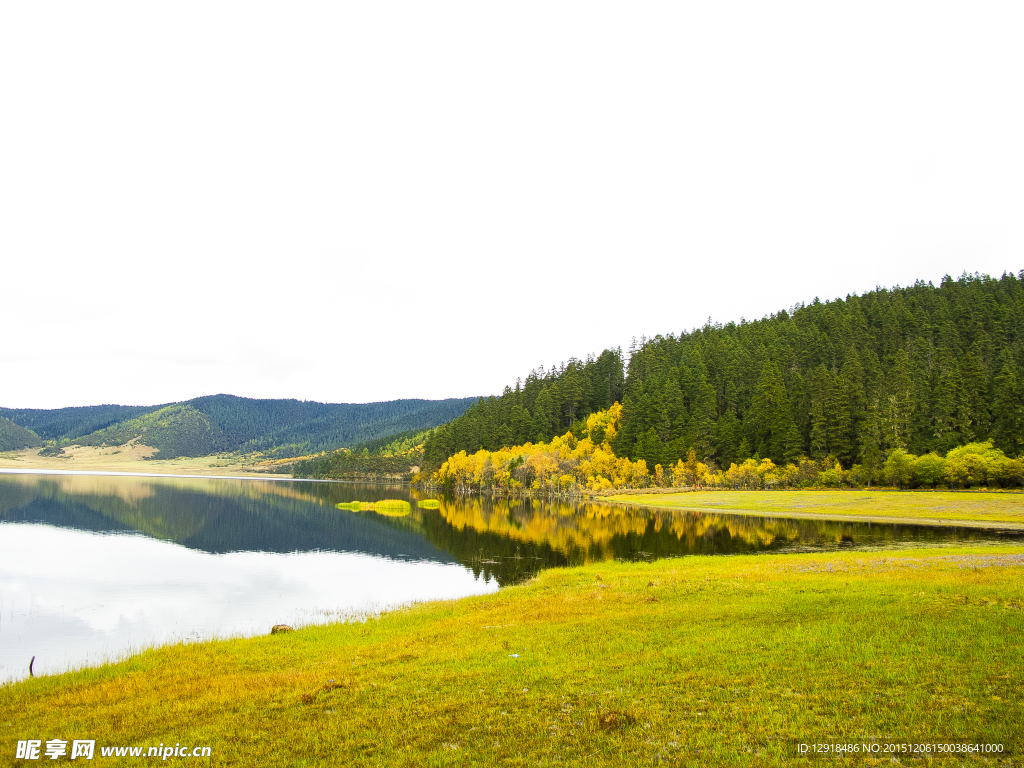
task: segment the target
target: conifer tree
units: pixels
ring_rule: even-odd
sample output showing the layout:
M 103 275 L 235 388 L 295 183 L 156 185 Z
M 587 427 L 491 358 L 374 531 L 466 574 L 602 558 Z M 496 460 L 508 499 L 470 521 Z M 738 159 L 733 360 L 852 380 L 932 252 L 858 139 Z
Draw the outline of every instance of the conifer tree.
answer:
M 751 404 L 750 417 L 756 442 L 755 449 L 761 456 L 770 458 L 777 464 L 783 464 L 791 425 L 788 400 L 783 382 L 776 365 L 769 360 L 764 366 Z
M 985 371 L 976 352 L 981 351 L 977 347 L 963 357 L 960 367 L 967 411 L 966 427 L 969 431 L 970 440 L 984 440 L 988 438 L 991 428 L 991 416 L 989 408 L 990 397 L 988 383 L 988 376 Z
M 992 431 L 995 446 L 1011 456 L 1020 456 L 1024 449 L 1024 378 L 1020 375 L 1018 367 L 1009 355 L 1004 355 L 1002 364 L 994 382 L 993 407 L 994 421 Z
M 881 467 L 884 457 L 881 447 L 881 428 L 877 408 L 869 407 L 861 424 L 858 441 L 860 448 L 859 458 L 867 478 L 867 483 L 870 488 L 871 479 L 877 475 Z
M 967 394 L 964 388 L 959 366 L 952 349 L 947 347 L 940 352 L 936 380 L 933 390 L 932 425 L 933 443 L 939 451 L 944 452 L 970 441 L 973 435 L 970 429 L 969 408 Z
M 913 386 L 911 378 L 909 356 L 901 349 L 896 353 L 894 362 L 882 387 L 883 394 L 879 412 L 880 420 L 881 443 L 885 449 L 899 448 L 905 449 L 911 437 L 911 421 L 914 409 Z

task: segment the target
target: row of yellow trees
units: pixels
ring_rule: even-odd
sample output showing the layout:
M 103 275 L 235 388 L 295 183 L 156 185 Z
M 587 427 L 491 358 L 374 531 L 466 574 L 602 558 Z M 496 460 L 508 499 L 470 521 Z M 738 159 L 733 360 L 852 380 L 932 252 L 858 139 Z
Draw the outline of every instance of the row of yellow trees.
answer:
M 459 491 L 486 490 L 510 493 L 534 492 L 571 495 L 608 489 L 655 487 L 704 487 L 743 489 L 857 486 L 870 485 L 873 481 L 901 487 L 936 486 L 966 487 L 990 485 L 1019 486 L 1024 480 L 1024 460 L 1009 458 L 989 443 L 974 443 L 952 450 L 944 457 L 934 453 L 919 457 L 895 449 L 881 467 L 872 471 L 858 464 L 846 471 L 834 459 L 821 462 L 806 459 L 780 467 L 768 459 L 750 459 L 723 469 L 699 460 L 694 451 L 673 466 L 649 468 L 645 461 L 616 456 L 612 448 L 623 410 L 617 402 L 611 408 L 588 416 L 581 440 L 569 432 L 546 443 L 528 443 L 495 451 L 481 450 L 469 455 L 464 451 L 450 457 L 431 478 L 433 483 Z

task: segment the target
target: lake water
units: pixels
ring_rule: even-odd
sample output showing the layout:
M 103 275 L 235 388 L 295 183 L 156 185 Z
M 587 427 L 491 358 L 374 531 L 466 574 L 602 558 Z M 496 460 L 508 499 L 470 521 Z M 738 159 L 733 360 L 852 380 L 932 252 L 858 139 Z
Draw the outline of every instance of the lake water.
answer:
M 439 498 L 439 509 L 418 507 L 419 494 L 401 486 L 233 479 L 0 474 L 0 680 L 26 678 L 32 656 L 36 675 L 103 663 L 148 646 L 216 637 L 265 634 L 278 622 L 298 626 L 355 618 L 408 603 L 492 592 L 546 568 L 612 559 L 636 560 L 685 555 L 925 546 L 1022 540 L 1021 533 L 982 529 L 807 520 L 654 510 L 618 505 L 479 498 Z M 336 509 L 337 502 L 401 499 L 411 502 L 410 514 L 395 516 Z

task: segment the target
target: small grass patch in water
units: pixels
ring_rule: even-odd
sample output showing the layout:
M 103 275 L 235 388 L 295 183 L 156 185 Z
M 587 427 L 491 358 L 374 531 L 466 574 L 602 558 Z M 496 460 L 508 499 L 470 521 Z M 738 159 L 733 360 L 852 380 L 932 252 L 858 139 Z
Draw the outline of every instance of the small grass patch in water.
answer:
M 352 511 L 372 511 L 378 514 L 391 517 L 404 516 L 410 514 L 411 510 L 411 506 L 408 501 L 395 499 L 388 499 L 375 502 L 364 502 L 358 501 L 337 503 L 335 508 Z
M 423 500 L 419 500 L 416 505 L 420 508 L 429 509 L 440 509 L 440 502 L 435 499 L 427 499 Z
M 411 513 L 411 506 L 409 502 L 404 500 L 389 499 L 373 503 L 371 507 L 377 514 L 394 517 L 407 515 Z

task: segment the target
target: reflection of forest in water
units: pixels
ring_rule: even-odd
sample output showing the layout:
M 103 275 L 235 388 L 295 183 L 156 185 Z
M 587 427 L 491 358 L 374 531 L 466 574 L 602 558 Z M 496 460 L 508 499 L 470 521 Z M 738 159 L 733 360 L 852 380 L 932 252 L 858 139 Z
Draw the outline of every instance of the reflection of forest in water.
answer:
M 878 548 L 1020 540 L 1022 534 L 983 529 L 748 516 L 652 509 L 628 505 L 469 496 L 441 498 L 439 509 L 418 508 L 419 494 L 405 487 L 349 483 L 315 483 L 245 480 L 139 478 L 135 477 L 0 475 L 0 522 L 36 522 L 96 532 L 139 532 L 213 554 L 236 551 L 299 552 L 318 550 L 356 552 L 392 558 L 462 563 L 479 575 L 496 578 L 501 585 L 517 582 L 544 568 L 612 559 L 642 560 L 693 554 L 734 554 L 767 551 L 799 551 L 844 548 Z M 410 515 L 398 517 L 335 509 L 338 502 L 375 501 L 391 498 L 412 501 Z
M 388 526 L 373 514 L 347 514 L 333 508 L 334 501 L 367 498 L 373 500 L 397 496 L 383 486 L 344 486 L 328 484 L 343 491 L 330 495 L 328 486 L 316 490 L 311 483 L 236 480 L 100 476 L 0 475 L 0 522 L 39 522 L 67 528 L 108 533 L 138 532 L 212 554 L 245 551 L 284 553 L 319 551 L 355 552 L 392 558 L 452 563 L 455 559 L 430 544 L 422 535 L 405 527 Z

